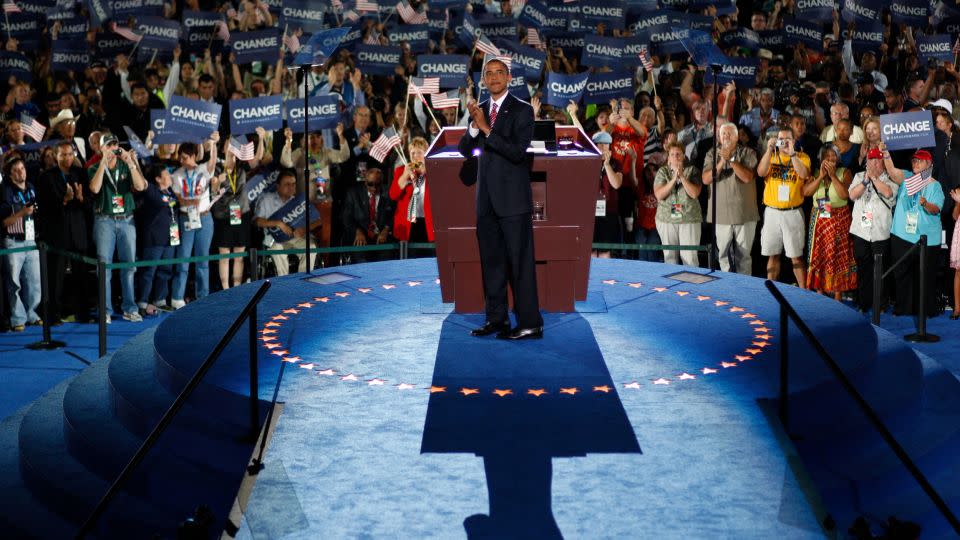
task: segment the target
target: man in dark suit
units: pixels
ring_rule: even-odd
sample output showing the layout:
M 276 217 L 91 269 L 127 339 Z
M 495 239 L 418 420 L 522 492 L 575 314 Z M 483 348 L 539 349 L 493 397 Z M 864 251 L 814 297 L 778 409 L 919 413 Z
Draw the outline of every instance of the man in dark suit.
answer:
M 480 105 L 472 101 L 467 105 L 472 119 L 467 132 L 459 142 L 459 151 L 469 160 L 476 157 L 477 176 L 462 179 L 468 185 L 476 183 L 477 236 L 479 245 L 485 298 L 486 322 L 471 333 L 475 336 L 484 336 L 496 333 L 500 339 L 543 338 L 543 322 L 539 309 L 536 283 L 532 217 L 532 194 L 529 171 L 530 163 L 526 151 L 533 137 L 534 119 L 532 107 L 507 92 L 511 76 L 508 68 L 501 60 L 491 59 L 484 64 L 483 79 L 491 98 Z M 511 330 L 508 313 L 507 290 L 508 279 L 512 288 L 518 326 Z
M 378 168 L 372 168 L 365 171 L 365 182 L 354 184 L 347 193 L 343 211 L 343 245 L 365 246 L 387 243 L 390 239 L 393 217 L 393 204 L 382 183 L 383 173 Z M 385 252 L 381 251 L 355 253 L 353 257 L 353 262 L 375 261 L 385 259 Z

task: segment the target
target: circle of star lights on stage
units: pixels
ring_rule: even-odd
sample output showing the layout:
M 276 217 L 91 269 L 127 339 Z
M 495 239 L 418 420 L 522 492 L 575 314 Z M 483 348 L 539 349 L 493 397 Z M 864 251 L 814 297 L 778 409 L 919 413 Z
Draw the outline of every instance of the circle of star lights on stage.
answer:
M 281 310 L 262 325 L 258 337 L 262 347 L 279 360 L 313 372 L 318 376 L 373 387 L 390 387 L 398 391 L 428 390 L 430 394 L 441 393 L 467 398 L 485 393 L 501 398 L 520 395 L 537 398 L 554 395 L 562 396 L 603 395 L 615 392 L 615 388 L 608 385 L 587 387 L 530 388 L 479 388 L 435 386 L 406 381 L 394 381 L 378 376 L 339 372 L 333 368 L 320 366 L 313 362 L 307 362 L 289 351 L 278 335 L 281 328 L 306 311 L 346 301 L 353 297 L 383 291 L 424 286 L 424 281 L 408 281 L 403 283 L 387 283 L 374 287 L 361 287 L 353 291 L 339 291 L 326 296 L 316 297 Z M 635 380 L 621 382 L 619 386 L 624 390 L 640 390 L 643 385 L 668 386 L 713 376 L 756 360 L 773 344 L 774 337 L 766 322 L 743 307 L 713 297 L 665 287 L 651 287 L 651 291 L 681 301 L 692 301 L 717 309 L 720 314 L 734 317 L 748 326 L 752 336 L 742 352 L 711 366 L 705 366 L 693 373 L 684 372 L 660 377 L 642 382 Z M 610 279 L 600 281 L 605 286 L 613 287 L 622 286 L 638 289 L 645 287 L 639 282 L 625 282 Z M 434 284 L 439 286 L 439 279 L 435 279 Z

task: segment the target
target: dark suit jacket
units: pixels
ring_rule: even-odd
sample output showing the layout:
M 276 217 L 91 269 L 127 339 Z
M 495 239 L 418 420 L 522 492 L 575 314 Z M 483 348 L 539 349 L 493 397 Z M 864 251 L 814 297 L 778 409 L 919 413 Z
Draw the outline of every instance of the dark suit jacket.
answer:
M 477 192 L 477 216 L 493 214 L 502 217 L 524 214 L 532 212 L 532 192 L 530 182 L 530 167 L 532 162 L 526 151 L 533 137 L 534 115 L 530 104 L 508 93 L 500 110 L 490 133 L 487 137 L 481 132 L 475 137 L 471 137 L 469 131 L 461 138 L 458 150 L 466 157 L 471 157 L 475 148 L 481 152 L 476 164 L 478 172 L 476 177 L 462 174 L 461 179 L 467 186 L 479 181 Z M 489 119 L 490 99 L 480 105 Z
M 87 174 L 80 167 L 72 167 L 65 178 L 57 166 L 41 174 L 36 184 L 38 206 L 44 210 L 38 220 L 38 227 L 43 239 L 57 247 L 85 252 L 89 244 L 87 217 L 89 202 L 93 200 L 93 196 L 86 187 L 88 183 Z M 84 203 L 75 198 L 65 205 L 62 203 L 66 193 L 66 180 L 84 190 Z
M 366 231 L 369 220 L 369 198 L 365 183 L 355 183 L 347 194 L 343 210 L 343 235 L 345 245 L 351 245 L 358 228 Z M 377 205 L 376 225 L 379 231 L 387 227 L 392 227 L 393 221 L 394 205 L 385 188 L 381 186 L 380 195 Z

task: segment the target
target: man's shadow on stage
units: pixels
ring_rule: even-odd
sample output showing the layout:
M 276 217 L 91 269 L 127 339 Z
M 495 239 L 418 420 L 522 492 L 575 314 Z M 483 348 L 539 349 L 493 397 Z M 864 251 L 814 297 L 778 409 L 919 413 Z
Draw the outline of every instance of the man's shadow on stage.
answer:
M 422 453 L 472 453 L 483 457 L 489 498 L 489 515 L 476 514 L 463 521 L 469 538 L 562 538 L 551 508 L 552 457 L 582 457 L 589 453 L 642 453 L 588 322 L 575 314 L 545 314 L 545 340 L 513 342 L 469 336 L 469 329 L 482 323 L 482 316 L 452 314 L 443 322 L 421 448 Z

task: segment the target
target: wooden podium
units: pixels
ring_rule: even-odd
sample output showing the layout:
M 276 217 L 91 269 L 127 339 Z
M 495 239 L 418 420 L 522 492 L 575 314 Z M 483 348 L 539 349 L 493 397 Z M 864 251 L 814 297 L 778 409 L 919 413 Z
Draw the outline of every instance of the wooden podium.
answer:
M 534 240 L 538 294 L 541 309 L 553 312 L 574 312 L 574 302 L 586 300 L 594 225 L 595 206 L 599 190 L 601 158 L 598 150 L 580 129 L 570 126 L 556 126 L 559 153 L 528 153 L 534 203 L 543 203 L 543 220 L 534 220 Z M 476 237 L 475 186 L 465 186 L 459 178 L 467 160 L 456 149 L 467 128 L 449 127 L 442 130 L 426 153 L 442 300 L 447 303 L 454 302 L 456 313 L 477 313 L 485 310 L 478 242 Z

